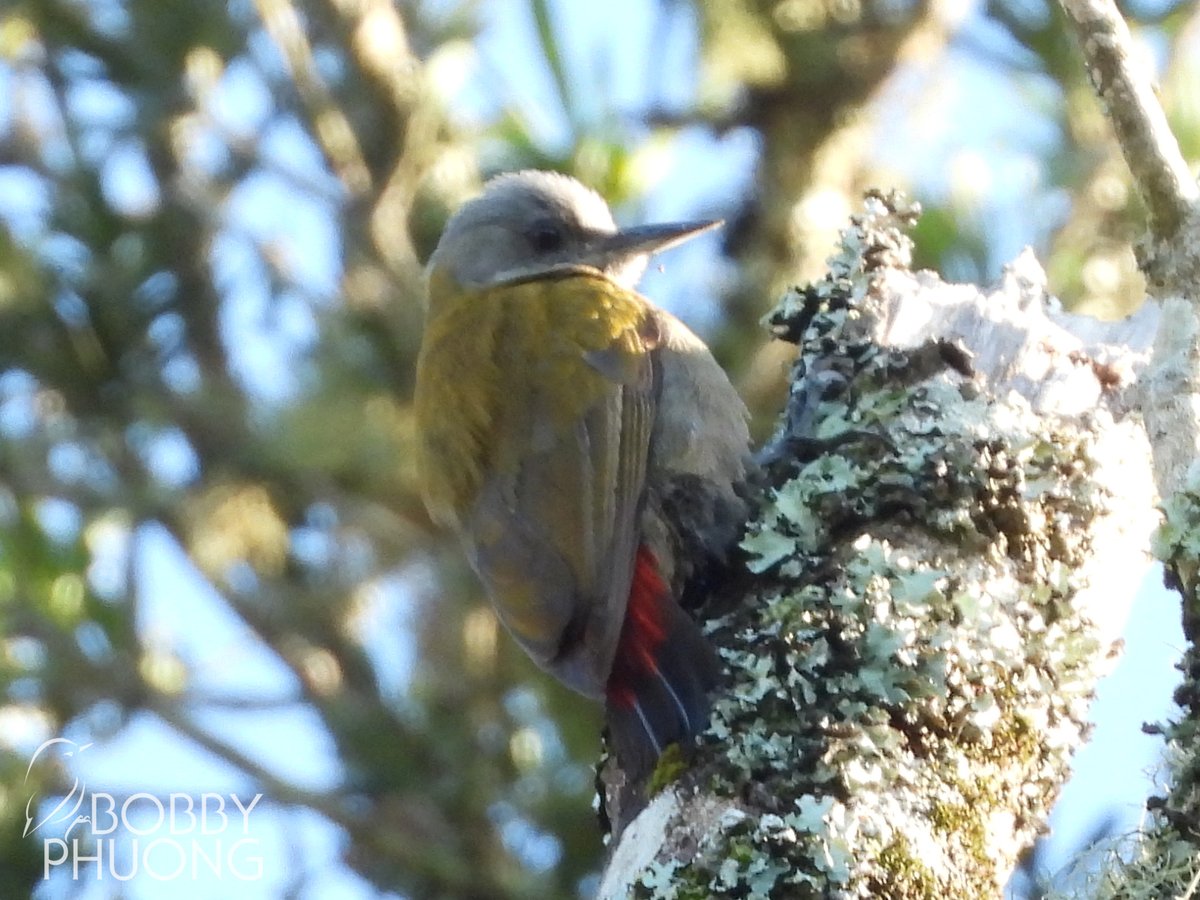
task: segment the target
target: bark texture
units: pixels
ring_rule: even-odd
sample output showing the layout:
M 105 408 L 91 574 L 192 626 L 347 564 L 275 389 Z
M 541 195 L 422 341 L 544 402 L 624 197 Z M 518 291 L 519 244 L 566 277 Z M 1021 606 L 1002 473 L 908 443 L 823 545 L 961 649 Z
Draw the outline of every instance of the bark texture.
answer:
M 1114 0 L 1061 0 L 1072 24 L 1091 79 L 1110 121 L 1148 214 L 1147 233 L 1136 250 L 1149 292 L 1160 300 L 1162 314 L 1150 361 L 1137 386 L 1136 401 L 1142 409 L 1154 457 L 1154 473 L 1165 519 L 1155 535 L 1154 550 L 1166 569 L 1168 584 L 1180 592 L 1185 647 L 1180 668 L 1183 678 L 1174 695 L 1181 708 L 1173 721 L 1146 727 L 1164 735 L 1167 743 L 1166 787 L 1162 795 L 1148 799 L 1149 817 L 1142 833 L 1112 849 L 1090 888 L 1095 898 L 1193 897 L 1200 888 L 1200 569 L 1200 331 L 1196 309 L 1200 294 L 1200 187 L 1170 128 L 1147 65 L 1135 65 L 1138 54 Z
M 799 344 L 787 414 L 762 456 L 763 492 L 742 544 L 749 585 L 710 626 L 730 672 L 730 684 L 718 699 L 710 731 L 692 765 L 616 838 L 600 897 L 997 897 L 1019 854 L 1041 830 L 1084 733 L 1087 701 L 1110 656 L 1119 614 L 1145 570 L 1154 494 L 1148 446 L 1128 393 L 1153 338 L 1157 312 L 1149 306 L 1135 319 L 1107 325 L 1058 312 L 1033 257 L 1023 255 L 987 293 L 909 269 L 910 245 L 903 232 L 917 212 L 895 196 L 871 195 L 823 280 L 790 292 L 769 319 L 775 334 Z

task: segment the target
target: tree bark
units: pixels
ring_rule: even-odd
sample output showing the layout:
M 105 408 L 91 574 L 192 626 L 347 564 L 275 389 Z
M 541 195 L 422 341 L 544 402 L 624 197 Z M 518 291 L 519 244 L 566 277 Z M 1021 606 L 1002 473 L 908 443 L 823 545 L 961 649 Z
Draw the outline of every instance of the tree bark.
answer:
M 1046 294 L 1044 276 L 1030 253 L 1019 258 L 988 293 L 909 270 L 909 246 L 898 226 L 914 213 L 896 198 L 871 197 L 823 280 L 787 295 L 770 320 L 779 335 L 800 344 L 785 422 L 764 453 L 765 492 L 742 545 L 756 580 L 712 629 L 732 672 L 695 767 L 663 792 L 616 839 L 600 897 L 649 896 L 977 897 L 998 895 L 1019 855 L 1042 828 L 1075 746 L 1085 737 L 1085 707 L 1113 646 L 1118 605 L 1127 603 L 1145 569 L 1147 538 L 1157 521 L 1156 492 L 1165 499 L 1154 549 L 1182 597 L 1185 648 L 1179 719 L 1164 726 L 1171 763 L 1167 792 L 1147 802 L 1153 816 L 1125 863 L 1118 854 L 1095 886 L 1101 897 L 1191 896 L 1200 884 L 1200 399 L 1200 192 L 1166 123 L 1147 73 L 1135 65 L 1130 35 L 1111 0 L 1061 0 L 1148 212 L 1148 234 L 1137 253 L 1154 300 L 1123 323 L 1103 323 L 1062 314 Z
M 1040 832 L 1086 730 L 1085 715 L 1094 682 L 1106 670 L 1122 614 L 1148 564 L 1148 539 L 1156 520 L 1150 449 L 1133 405 L 1136 376 L 1147 360 L 1159 313 L 1152 304 L 1124 323 L 1102 323 L 1060 312 L 1031 253 L 1019 257 L 992 290 L 944 283 L 933 273 L 911 271 L 907 227 L 917 213 L 895 196 L 874 195 L 849 229 L 825 279 L 788 294 L 769 320 L 777 335 L 800 344 L 785 421 L 762 455 L 765 487 L 742 545 L 750 585 L 710 627 L 731 674 L 694 765 L 617 836 L 599 896 L 688 897 L 998 897 L 1019 855 Z
M 1136 250 L 1150 292 L 1160 301 L 1162 314 L 1149 365 L 1140 380 L 1137 397 L 1153 449 L 1155 477 L 1165 518 L 1155 536 L 1154 551 L 1166 568 L 1168 584 L 1180 592 L 1185 647 L 1180 669 L 1184 676 L 1174 696 L 1181 708 L 1174 721 L 1146 728 L 1164 735 L 1167 745 L 1166 790 L 1146 803 L 1151 814 L 1143 830 L 1121 854 L 1113 854 L 1097 885 L 1096 897 L 1192 897 L 1200 886 L 1200 535 L 1200 330 L 1195 306 L 1200 296 L 1200 189 L 1171 131 L 1146 66 L 1138 66 L 1129 31 L 1112 0 L 1061 0 L 1074 27 L 1092 82 L 1108 115 L 1148 214 L 1148 232 Z

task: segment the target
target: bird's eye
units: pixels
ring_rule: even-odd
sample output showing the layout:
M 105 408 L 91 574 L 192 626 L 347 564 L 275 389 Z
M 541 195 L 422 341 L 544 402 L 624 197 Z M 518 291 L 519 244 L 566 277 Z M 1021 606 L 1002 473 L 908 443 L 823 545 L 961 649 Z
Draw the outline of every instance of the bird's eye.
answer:
M 530 233 L 530 238 L 533 248 L 539 253 L 550 253 L 561 249 L 565 242 L 565 236 L 560 228 L 549 222 L 535 224 Z

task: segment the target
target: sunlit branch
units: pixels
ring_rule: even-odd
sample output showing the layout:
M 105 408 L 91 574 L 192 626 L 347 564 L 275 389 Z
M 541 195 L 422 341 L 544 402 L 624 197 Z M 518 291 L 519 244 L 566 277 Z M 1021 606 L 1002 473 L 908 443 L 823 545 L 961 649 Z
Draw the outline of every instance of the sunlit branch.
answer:
M 1113 0 L 1061 0 L 1061 5 L 1073 27 L 1085 58 L 1090 79 L 1106 107 L 1124 156 L 1149 211 L 1151 231 L 1157 239 L 1169 240 L 1179 231 L 1200 198 L 1200 190 L 1190 173 L 1159 101 L 1147 67 L 1137 63 L 1130 33 Z
M 351 126 L 344 113 L 331 96 L 328 88 L 318 72 L 311 46 L 296 8 L 287 0 L 257 0 L 255 5 L 263 23 L 290 70 L 301 101 L 305 104 L 317 140 L 333 169 L 352 194 L 361 195 L 371 187 L 370 172 Z

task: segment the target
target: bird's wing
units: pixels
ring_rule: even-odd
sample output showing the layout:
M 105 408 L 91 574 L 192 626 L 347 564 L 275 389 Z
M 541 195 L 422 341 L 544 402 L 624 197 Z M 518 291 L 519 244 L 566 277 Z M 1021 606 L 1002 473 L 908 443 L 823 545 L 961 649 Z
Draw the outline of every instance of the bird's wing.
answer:
M 657 339 L 647 301 L 597 273 L 573 272 L 504 285 L 491 299 L 505 306 L 503 334 L 497 335 L 496 356 L 507 389 L 497 406 L 496 444 L 490 448 L 488 473 L 468 525 L 475 545 L 475 564 L 503 620 L 536 660 L 572 686 L 593 696 L 602 693 L 624 616 L 638 536 L 638 519 L 657 395 L 652 349 Z

